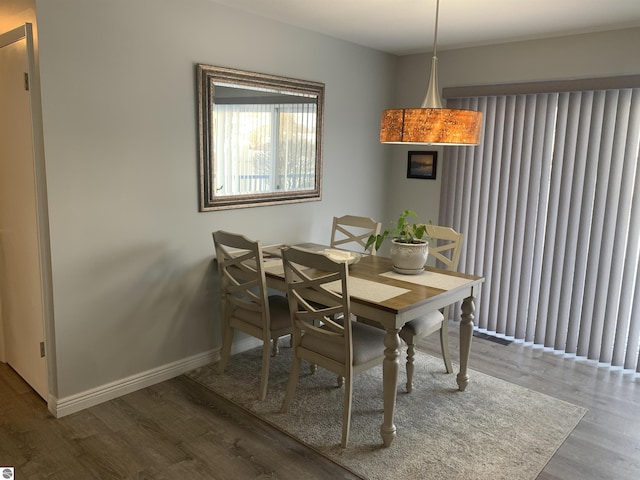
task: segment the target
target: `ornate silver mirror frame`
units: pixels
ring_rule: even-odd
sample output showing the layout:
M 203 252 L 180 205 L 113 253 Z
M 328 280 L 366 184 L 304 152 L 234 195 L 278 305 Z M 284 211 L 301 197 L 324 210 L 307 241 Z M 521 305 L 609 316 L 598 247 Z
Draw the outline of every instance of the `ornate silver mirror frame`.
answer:
M 324 95 L 324 84 L 320 83 L 208 65 L 197 64 L 197 92 L 200 154 L 199 169 L 200 211 L 205 211 L 320 200 L 322 177 L 322 138 Z

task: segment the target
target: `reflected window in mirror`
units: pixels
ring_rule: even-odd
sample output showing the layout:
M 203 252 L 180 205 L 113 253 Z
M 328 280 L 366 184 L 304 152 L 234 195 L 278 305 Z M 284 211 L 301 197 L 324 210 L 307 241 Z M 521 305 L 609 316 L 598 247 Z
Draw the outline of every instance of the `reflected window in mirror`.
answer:
M 321 198 L 322 148 L 322 132 L 324 85 L 320 83 L 198 64 L 197 68 L 200 141 L 200 211 L 318 200 Z

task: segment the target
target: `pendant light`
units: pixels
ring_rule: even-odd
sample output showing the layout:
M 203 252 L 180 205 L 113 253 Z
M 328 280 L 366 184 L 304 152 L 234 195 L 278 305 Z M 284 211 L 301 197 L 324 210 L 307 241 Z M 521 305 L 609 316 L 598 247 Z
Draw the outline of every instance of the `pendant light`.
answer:
M 383 111 L 381 120 L 380 137 L 380 143 L 456 146 L 463 145 L 479 145 L 482 122 L 482 113 L 475 111 L 443 108 L 439 93 L 437 78 L 437 40 L 439 0 L 436 0 L 436 15 L 433 54 L 428 89 L 421 108 L 393 109 Z

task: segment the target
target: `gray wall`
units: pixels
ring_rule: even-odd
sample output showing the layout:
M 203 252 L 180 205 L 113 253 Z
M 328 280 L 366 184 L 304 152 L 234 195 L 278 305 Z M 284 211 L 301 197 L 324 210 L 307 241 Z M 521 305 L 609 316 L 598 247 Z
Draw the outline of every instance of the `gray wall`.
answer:
M 350 213 L 380 217 L 383 210 L 386 147 L 378 143 L 379 114 L 391 100 L 395 57 L 216 5 L 206 0 L 38 0 L 37 5 L 45 143 L 50 211 L 57 361 L 57 397 L 64 398 L 219 347 L 219 320 L 214 309 L 211 232 L 217 229 L 236 230 L 266 243 L 328 240 L 332 216 Z M 205 213 L 198 213 L 197 142 L 194 63 L 205 63 L 322 82 L 326 83 L 323 201 Z

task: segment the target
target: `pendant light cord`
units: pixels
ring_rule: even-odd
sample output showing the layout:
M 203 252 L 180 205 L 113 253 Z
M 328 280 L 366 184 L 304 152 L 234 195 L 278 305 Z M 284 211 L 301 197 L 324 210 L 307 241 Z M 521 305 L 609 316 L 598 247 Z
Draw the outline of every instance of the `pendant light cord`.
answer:
M 436 0 L 436 13 L 434 37 L 433 52 L 431 63 L 431 69 L 427 92 L 422 104 L 420 108 L 443 108 L 438 85 L 437 72 L 437 36 L 438 28 L 439 6 L 439 0 Z
M 434 33 L 433 52 L 433 56 L 437 56 L 437 40 L 438 28 L 439 8 L 439 0 L 436 0 L 436 11 L 435 28 Z

